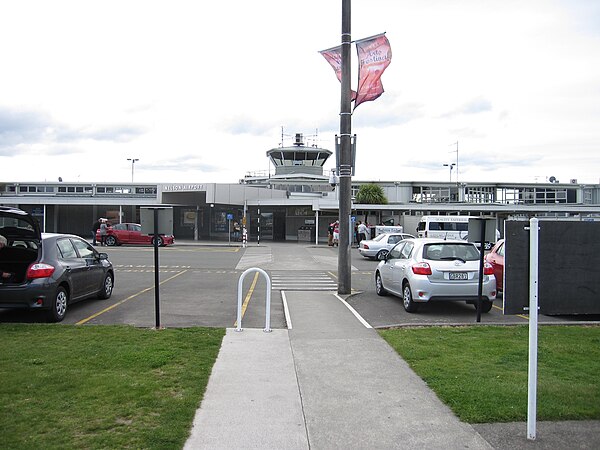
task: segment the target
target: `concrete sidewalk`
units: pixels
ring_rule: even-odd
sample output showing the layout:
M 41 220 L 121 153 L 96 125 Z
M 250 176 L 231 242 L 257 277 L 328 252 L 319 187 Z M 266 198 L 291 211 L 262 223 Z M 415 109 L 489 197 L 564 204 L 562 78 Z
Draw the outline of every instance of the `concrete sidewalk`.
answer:
M 185 449 L 265 448 L 270 449 L 324 449 L 407 448 L 483 449 L 492 448 L 470 425 L 460 422 L 398 355 L 372 330 L 359 321 L 337 296 L 330 292 L 286 292 L 291 319 L 287 330 L 275 330 L 269 333 L 253 329 L 239 332 L 229 329 L 212 372 L 204 399 L 196 415 Z

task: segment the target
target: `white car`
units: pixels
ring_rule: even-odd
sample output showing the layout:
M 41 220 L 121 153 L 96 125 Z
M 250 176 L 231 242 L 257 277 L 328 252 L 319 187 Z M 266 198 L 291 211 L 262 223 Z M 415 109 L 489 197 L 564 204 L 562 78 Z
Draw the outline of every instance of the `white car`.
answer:
M 379 263 L 375 272 L 375 285 L 376 293 L 381 296 L 390 293 L 402 298 L 404 309 L 408 312 L 416 312 L 419 303 L 434 301 L 466 301 L 477 306 L 479 281 L 480 255 L 478 248 L 472 243 L 456 240 L 447 240 L 427 238 L 403 240 L 392 249 L 384 260 Z M 496 297 L 496 282 L 492 266 L 485 261 L 483 272 L 481 312 L 489 312 Z
M 403 239 L 414 238 L 412 235 L 404 233 L 384 233 L 377 235 L 374 239 L 368 240 L 362 240 L 359 245 L 358 249 L 361 255 L 367 258 L 381 260 L 385 259 L 386 256 L 391 248 Z

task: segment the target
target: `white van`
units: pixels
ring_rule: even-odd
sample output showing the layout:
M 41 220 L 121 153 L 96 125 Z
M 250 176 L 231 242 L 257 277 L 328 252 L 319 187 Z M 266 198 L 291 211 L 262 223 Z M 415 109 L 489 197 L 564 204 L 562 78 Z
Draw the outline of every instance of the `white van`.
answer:
M 469 216 L 449 216 L 423 216 L 420 221 L 417 228 L 418 237 L 423 237 L 447 239 L 467 239 L 468 233 Z

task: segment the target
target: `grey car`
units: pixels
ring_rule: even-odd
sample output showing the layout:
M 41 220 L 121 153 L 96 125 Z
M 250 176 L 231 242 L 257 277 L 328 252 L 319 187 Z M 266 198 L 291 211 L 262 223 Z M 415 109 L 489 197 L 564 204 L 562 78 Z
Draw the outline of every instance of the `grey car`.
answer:
M 403 239 L 414 238 L 414 236 L 406 233 L 383 233 L 378 235 L 373 239 L 361 241 L 358 248 L 360 254 L 366 258 L 381 260 L 385 259 L 386 256 L 391 248 Z
M 402 298 L 404 309 L 408 312 L 415 312 L 419 304 L 434 301 L 466 301 L 477 306 L 480 264 L 480 254 L 478 248 L 471 242 L 425 238 L 403 240 L 392 249 L 384 260 L 379 263 L 376 269 L 374 278 L 376 293 L 380 295 L 392 294 Z M 496 282 L 491 264 L 485 262 L 483 270 L 481 312 L 489 312 L 496 297 Z
M 0 206 L 0 233 L 7 241 L 7 245 L 0 249 L 0 308 L 18 308 L 34 310 L 45 310 L 49 321 L 56 322 L 63 320 L 70 304 L 92 297 L 107 299 L 112 295 L 114 284 L 114 269 L 106 253 L 100 253 L 85 240 L 78 236 L 66 234 L 40 233 L 37 221 L 29 214 L 19 209 Z

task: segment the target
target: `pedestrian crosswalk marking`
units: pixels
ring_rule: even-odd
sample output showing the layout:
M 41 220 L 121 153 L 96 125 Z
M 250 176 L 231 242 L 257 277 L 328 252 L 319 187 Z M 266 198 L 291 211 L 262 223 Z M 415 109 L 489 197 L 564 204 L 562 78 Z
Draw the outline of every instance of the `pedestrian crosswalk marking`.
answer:
M 326 291 L 337 290 L 337 281 L 332 278 L 327 272 L 309 272 L 287 271 L 271 271 L 271 279 L 272 289 L 277 290 L 313 291 Z

